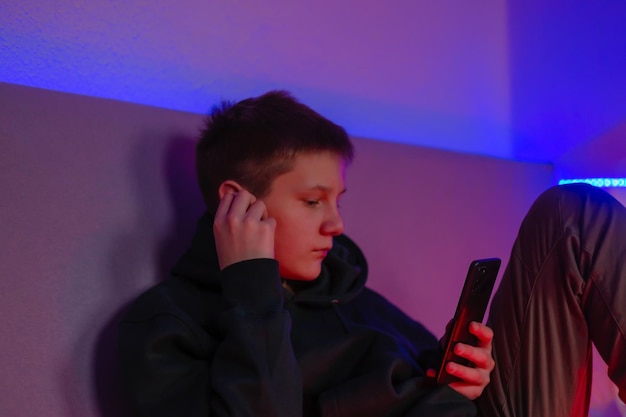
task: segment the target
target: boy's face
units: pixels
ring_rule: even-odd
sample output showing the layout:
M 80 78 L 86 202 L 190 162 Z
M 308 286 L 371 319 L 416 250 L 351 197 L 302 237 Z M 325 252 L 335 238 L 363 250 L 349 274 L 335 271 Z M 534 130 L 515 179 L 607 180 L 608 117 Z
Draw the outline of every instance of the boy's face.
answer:
M 318 277 L 321 270 L 321 263 L 332 246 L 332 237 L 342 233 L 344 227 L 338 205 L 339 198 L 345 191 L 345 162 L 341 156 L 331 152 L 307 152 L 296 156 L 292 170 L 275 178 L 268 194 L 262 199 L 267 208 L 268 215 L 276 220 L 275 239 L 275 257 L 279 263 L 281 278 L 296 280 L 312 280 Z

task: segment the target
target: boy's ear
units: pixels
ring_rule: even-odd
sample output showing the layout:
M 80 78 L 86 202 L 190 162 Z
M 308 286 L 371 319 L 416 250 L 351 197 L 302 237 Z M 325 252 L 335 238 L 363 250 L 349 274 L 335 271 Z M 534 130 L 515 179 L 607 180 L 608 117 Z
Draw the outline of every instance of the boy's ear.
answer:
M 220 200 L 223 199 L 224 196 L 229 193 L 236 193 L 243 189 L 243 188 L 240 184 L 233 180 L 226 180 L 220 184 L 219 189 L 218 187 L 218 192 Z

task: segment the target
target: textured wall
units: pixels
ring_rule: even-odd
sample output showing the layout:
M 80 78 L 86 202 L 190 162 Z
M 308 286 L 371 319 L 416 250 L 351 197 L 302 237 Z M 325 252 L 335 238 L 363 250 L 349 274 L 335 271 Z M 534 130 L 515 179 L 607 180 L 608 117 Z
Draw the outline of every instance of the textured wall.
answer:
M 314 2 L 282 0 L 262 1 L 199 0 L 155 1 L 20 0 L 0 2 L 0 81 L 204 113 L 208 104 L 222 97 L 240 99 L 273 88 L 288 88 L 358 136 L 522 160 L 564 162 L 559 171 L 564 176 L 624 174 L 625 168 L 615 158 L 616 152 L 603 146 L 604 137 L 626 123 L 626 2 L 619 0 L 596 2 L 577 0 L 565 2 L 487 0 L 478 2 L 434 1 L 319 0 Z M 597 157 L 592 161 L 571 163 L 571 153 L 578 149 L 592 149 Z
M 202 120 L 199 115 L 0 83 L 0 228 L 3 237 L 0 241 L 0 334 L 4 335 L 0 348 L 0 415 L 10 417 L 42 415 L 64 417 L 129 416 L 119 386 L 115 347 L 115 324 L 123 307 L 141 291 L 161 279 L 186 246 L 201 208 L 193 174 L 193 141 Z M 357 159 L 348 174 L 348 192 L 342 202 L 348 233 L 361 244 L 371 264 L 371 284 L 439 335 L 452 313 L 469 260 L 477 257 L 498 256 L 506 259 L 520 220 L 535 196 L 552 183 L 551 167 L 373 141 L 356 139 Z M 604 382 L 602 396 L 593 396 L 600 416 L 613 416 L 615 390 Z
M 477 3 L 408 1 L 383 2 L 375 0 L 261 1 L 198 0 L 110 1 L 62 0 L 52 1 L 24 0 L 0 3 L 0 81 L 104 97 L 202 113 L 220 97 L 239 99 L 273 88 L 286 88 L 346 127 L 354 135 L 506 157 L 512 157 L 509 126 L 510 108 L 506 4 L 500 0 L 490 0 Z

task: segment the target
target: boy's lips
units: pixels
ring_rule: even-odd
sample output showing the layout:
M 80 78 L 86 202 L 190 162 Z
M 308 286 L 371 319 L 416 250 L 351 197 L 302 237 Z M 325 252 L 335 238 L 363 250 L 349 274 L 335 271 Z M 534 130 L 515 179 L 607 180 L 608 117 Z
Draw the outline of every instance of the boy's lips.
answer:
M 318 254 L 322 255 L 325 257 L 330 250 L 332 248 L 326 247 L 322 248 L 314 249 L 314 252 Z

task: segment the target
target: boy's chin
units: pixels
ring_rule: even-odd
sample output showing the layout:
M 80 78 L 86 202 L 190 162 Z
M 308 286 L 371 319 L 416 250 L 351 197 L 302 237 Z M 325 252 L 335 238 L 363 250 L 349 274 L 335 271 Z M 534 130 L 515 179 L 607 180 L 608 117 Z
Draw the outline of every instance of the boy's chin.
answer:
M 318 278 L 321 272 L 321 268 L 317 268 L 317 269 L 309 271 L 293 271 L 280 274 L 283 279 L 295 281 L 312 281 Z

